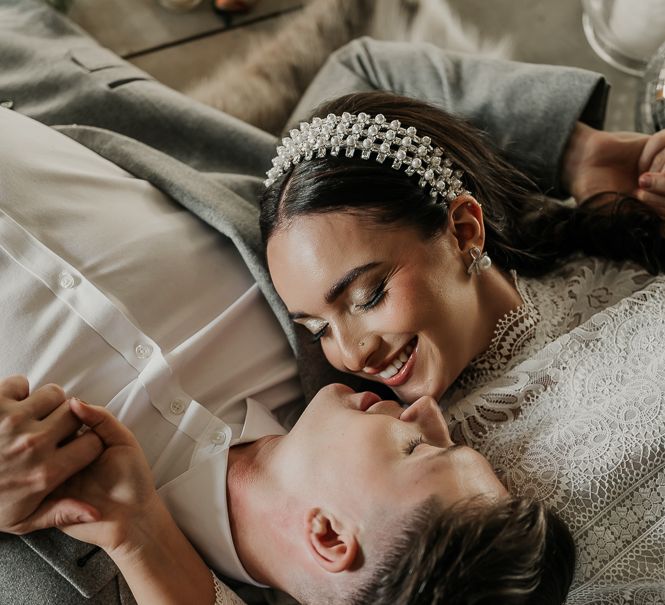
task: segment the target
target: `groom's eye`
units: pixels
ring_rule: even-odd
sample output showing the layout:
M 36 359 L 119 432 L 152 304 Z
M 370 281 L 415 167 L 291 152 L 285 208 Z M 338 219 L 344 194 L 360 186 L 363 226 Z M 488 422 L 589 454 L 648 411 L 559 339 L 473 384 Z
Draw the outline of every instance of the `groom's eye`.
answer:
M 425 438 L 421 435 L 409 441 L 403 452 L 407 455 L 411 455 L 419 445 L 425 443 Z

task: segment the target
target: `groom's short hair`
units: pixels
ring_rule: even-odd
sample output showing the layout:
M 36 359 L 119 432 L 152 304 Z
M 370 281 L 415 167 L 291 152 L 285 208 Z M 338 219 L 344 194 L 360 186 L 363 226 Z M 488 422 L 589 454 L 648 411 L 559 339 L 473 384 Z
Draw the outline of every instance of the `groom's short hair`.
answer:
M 479 498 L 463 501 L 445 509 L 435 497 L 431 497 L 414 510 L 397 518 L 398 527 L 376 531 L 376 543 L 363 548 L 364 564 L 347 588 L 333 592 L 312 585 L 297 597 L 307 605 L 476 605 L 562 605 L 572 582 L 576 558 L 574 542 L 569 530 L 560 518 L 544 504 L 524 498 L 510 498 L 491 503 Z
M 394 538 L 385 555 L 376 564 L 368 581 L 342 601 L 347 605 L 487 605 L 499 603 L 503 605 L 560 605 L 564 602 L 572 581 L 575 564 L 575 545 L 569 530 L 557 515 L 542 503 L 523 498 L 509 498 L 490 504 L 477 499 L 461 502 L 450 508 L 443 508 L 433 496 L 409 516 L 404 530 L 391 532 Z

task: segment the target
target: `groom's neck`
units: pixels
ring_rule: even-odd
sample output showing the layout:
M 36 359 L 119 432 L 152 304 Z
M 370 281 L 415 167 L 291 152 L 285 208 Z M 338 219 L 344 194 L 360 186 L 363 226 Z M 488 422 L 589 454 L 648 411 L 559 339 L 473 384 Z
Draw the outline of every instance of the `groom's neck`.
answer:
M 271 552 L 280 540 L 279 532 L 281 528 L 278 519 L 282 504 L 283 495 L 278 487 L 279 481 L 271 471 L 275 449 L 282 436 L 271 435 L 247 444 L 232 447 L 229 451 L 227 471 L 227 495 L 228 511 L 232 535 L 237 554 L 245 569 L 256 582 L 276 587 L 278 583 L 274 574 L 275 566 Z

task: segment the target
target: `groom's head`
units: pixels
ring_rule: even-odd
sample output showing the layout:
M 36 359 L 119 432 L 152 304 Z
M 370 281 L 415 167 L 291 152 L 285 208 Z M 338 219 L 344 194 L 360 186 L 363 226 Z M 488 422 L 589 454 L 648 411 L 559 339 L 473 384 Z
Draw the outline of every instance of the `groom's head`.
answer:
M 405 409 L 370 393 L 357 393 L 341 385 L 332 385 L 319 392 L 289 434 L 275 442 L 269 467 L 271 492 L 279 495 L 265 508 L 266 535 L 275 536 L 274 551 L 266 554 L 264 568 L 270 568 L 270 581 L 306 604 L 375 604 L 532 603 L 562 603 L 572 577 L 574 551 L 571 536 L 563 524 L 540 504 L 511 498 L 484 457 L 470 448 L 454 444 L 435 401 L 424 397 Z

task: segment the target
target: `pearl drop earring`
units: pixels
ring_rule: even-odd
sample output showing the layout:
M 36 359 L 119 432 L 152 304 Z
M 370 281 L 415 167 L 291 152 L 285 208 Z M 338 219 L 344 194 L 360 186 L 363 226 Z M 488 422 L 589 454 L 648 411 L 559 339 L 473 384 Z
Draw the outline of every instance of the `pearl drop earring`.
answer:
M 479 274 L 482 272 L 487 270 L 491 267 L 492 263 L 491 259 L 486 252 L 482 252 L 479 248 L 474 246 L 469 251 L 469 253 L 473 259 L 466 272 L 470 275 L 473 273 Z

